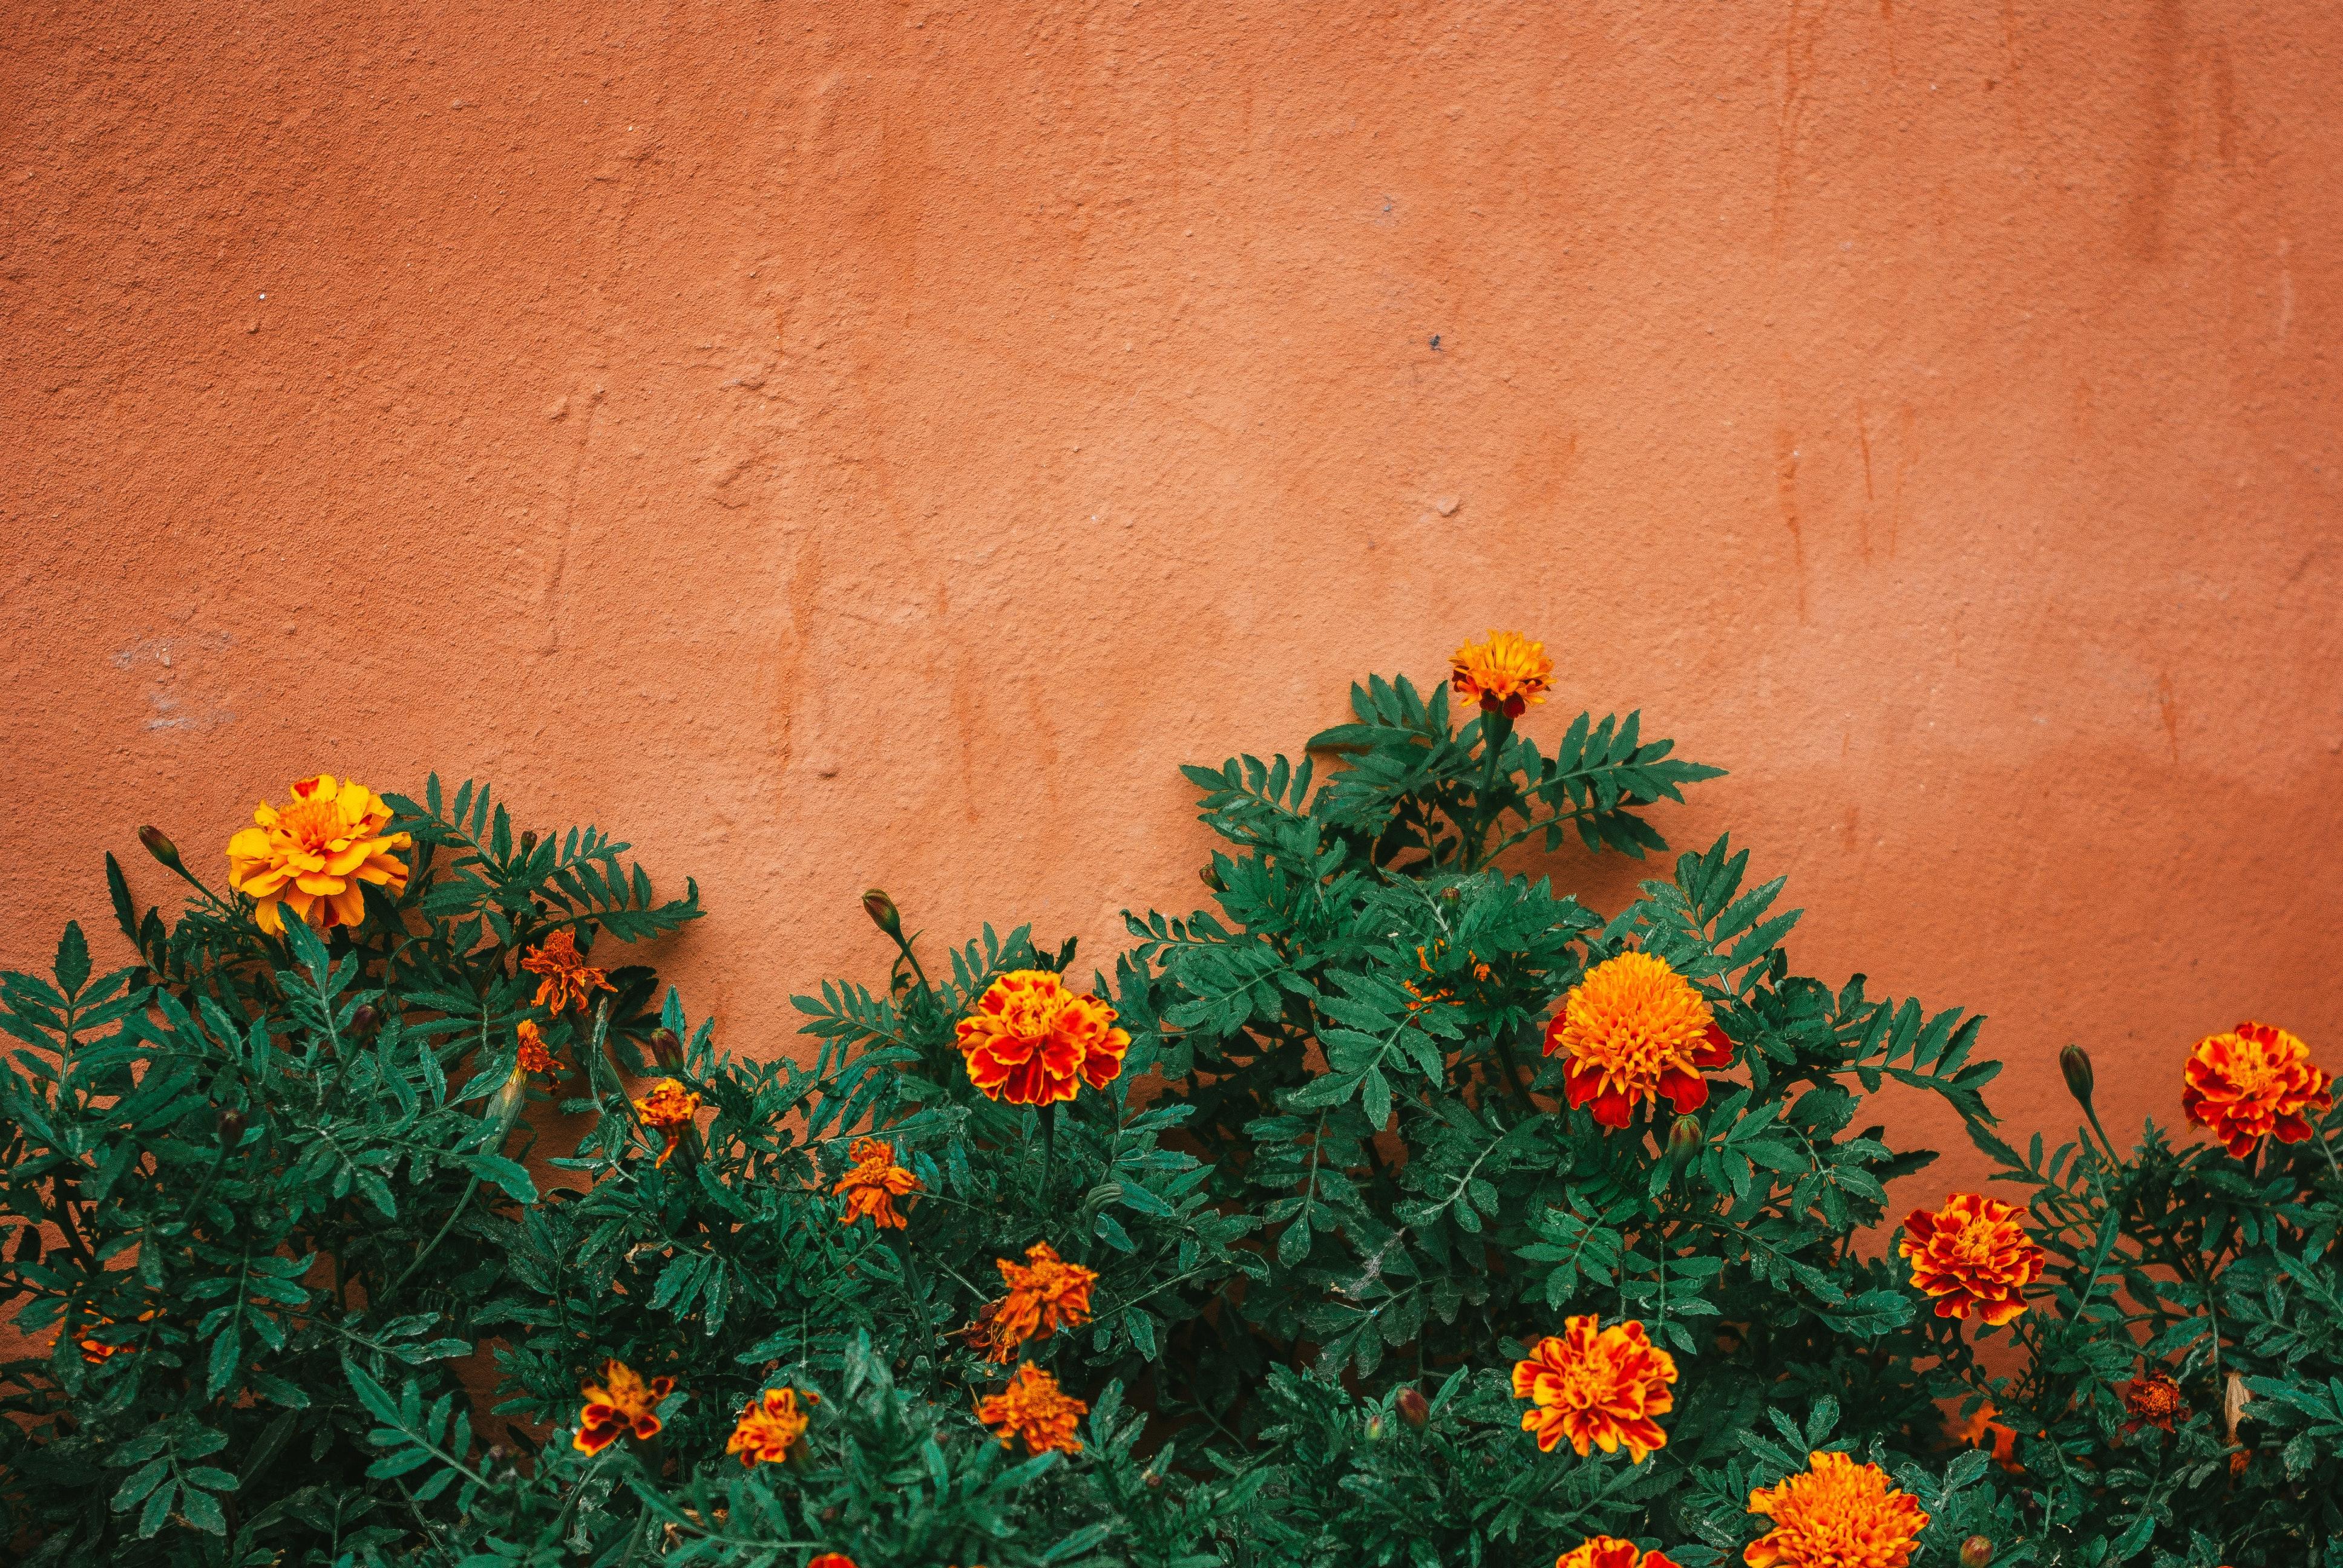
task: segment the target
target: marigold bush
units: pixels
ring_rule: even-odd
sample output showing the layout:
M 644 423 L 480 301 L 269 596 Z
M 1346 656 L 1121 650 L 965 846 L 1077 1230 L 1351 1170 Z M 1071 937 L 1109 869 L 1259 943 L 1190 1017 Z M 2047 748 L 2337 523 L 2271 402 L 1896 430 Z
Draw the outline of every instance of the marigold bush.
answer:
M 2000 1563 L 2269 1568 L 2343 1559 L 2343 1130 L 2315 1043 L 2257 1023 L 2213 1036 L 2177 1020 L 2165 1070 L 2193 1132 L 2116 1144 L 2098 1122 L 2087 1054 L 2061 1059 L 2086 1124 L 2053 1147 L 1994 1121 L 1978 1018 L 1797 975 L 1784 945 L 1798 918 L 1728 841 L 1677 857 L 1623 910 L 1594 912 L 1554 884 L 1585 851 L 1661 852 L 1655 815 L 1717 770 L 1682 760 L 1630 717 L 1545 721 L 1555 670 L 1542 645 L 1503 633 L 1461 648 L 1439 685 L 1372 678 L 1306 755 L 1187 769 L 1214 835 L 1205 910 L 1136 915 L 1107 975 L 1018 929 L 943 947 L 910 932 L 886 894 L 862 895 L 890 958 L 881 983 L 828 980 L 798 1000 L 803 1047 L 769 1019 L 710 1026 L 627 950 L 696 918 L 597 829 L 524 832 L 482 786 L 405 797 L 321 774 L 191 859 L 156 829 L 138 836 L 188 892 L 168 917 L 106 865 L 127 963 L 101 975 L 79 926 L 66 928 L 51 974 L 0 977 L 7 1034 L 0 1292 L 30 1347 L 0 1371 L 0 1529 L 15 1559 L 45 1564 L 769 1563 L 798 1568 L 1566 1564 L 1570 1568 L 1983 1568 Z M 1891 1210 L 1889 1185 L 1936 1158 L 1893 1143 L 1865 1104 L 1889 1083 L 1941 1099 L 1998 1167 L 1997 1191 Z

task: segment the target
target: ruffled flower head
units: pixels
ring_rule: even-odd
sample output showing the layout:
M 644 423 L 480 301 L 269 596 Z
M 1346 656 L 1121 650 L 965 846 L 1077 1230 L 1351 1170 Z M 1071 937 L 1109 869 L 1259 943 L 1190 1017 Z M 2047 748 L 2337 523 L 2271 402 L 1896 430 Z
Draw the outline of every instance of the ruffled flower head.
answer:
M 552 1072 L 558 1064 L 542 1040 L 539 1026 L 532 1020 L 523 1020 L 518 1026 L 518 1049 L 516 1066 L 523 1072 Z
M 2179 1385 L 2170 1376 L 2160 1371 L 2122 1385 L 2117 1391 L 2129 1418 L 2125 1430 L 2131 1432 L 2150 1424 L 2170 1433 L 2177 1421 L 2187 1413 Z
M 572 1007 L 585 1009 L 596 990 L 614 990 L 604 970 L 588 965 L 577 947 L 574 934 L 568 928 L 553 931 L 538 949 L 521 958 L 521 968 L 541 977 L 533 1002 L 557 1015 Z
M 1062 1392 L 1053 1374 L 1027 1363 L 1020 1366 L 1004 1392 L 980 1399 L 976 1410 L 977 1419 L 996 1432 L 1003 1448 L 1021 1437 L 1033 1454 L 1052 1451 L 1072 1453 L 1081 1452 L 1082 1445 L 1075 1434 L 1079 1418 L 1089 1411 L 1087 1404 Z
M 1857 1464 L 1845 1453 L 1812 1452 L 1809 1470 L 1751 1494 L 1747 1512 L 1771 1518 L 1775 1527 L 1745 1548 L 1744 1560 L 1749 1568 L 1906 1568 L 1929 1516 L 1914 1498 L 1890 1486 L 1888 1475 L 1875 1464 Z
M 1572 1109 L 1591 1105 L 1597 1123 L 1619 1130 L 1629 1126 L 1636 1110 L 1664 1096 L 1681 1115 L 1704 1105 L 1709 1091 L 1702 1071 L 1730 1063 L 1733 1045 L 1715 1022 L 1708 1002 L 1661 957 L 1632 950 L 1594 965 L 1573 989 L 1545 1031 L 1544 1054 L 1565 1056 L 1565 1094 Z
M 2284 1030 L 2247 1020 L 2227 1033 L 2207 1037 L 2197 1044 L 2185 1068 L 2183 1110 L 2191 1121 L 2210 1130 L 2234 1158 L 2247 1159 L 2263 1138 L 2274 1136 L 2281 1142 L 2302 1142 L 2313 1134 L 2305 1112 L 2324 1113 L 2333 1106 L 2329 1075 L 2310 1064 L 2306 1042 Z
M 1907 1216 L 1898 1254 L 1911 1261 L 1911 1283 L 1936 1300 L 1936 1316 L 1965 1320 L 1974 1310 L 1986 1325 L 2007 1324 L 2028 1309 L 2020 1292 L 2044 1273 L 2047 1256 L 2023 1229 L 2021 1211 L 2006 1202 L 1976 1193 L 1959 1193 L 1936 1211 L 1916 1211 Z
M 254 900 L 256 924 L 270 934 L 282 935 L 284 908 L 322 930 L 360 924 L 365 917 L 361 885 L 373 882 L 397 896 L 407 885 L 408 867 L 390 851 L 410 848 L 410 835 L 385 831 L 393 815 L 387 804 L 367 787 L 327 774 L 298 781 L 290 786 L 291 799 L 281 809 L 264 803 L 254 811 L 256 825 L 235 833 L 227 846 L 230 887 Z
M 1594 1536 L 1560 1555 L 1554 1568 L 1678 1568 L 1672 1559 L 1656 1550 L 1642 1551 L 1633 1541 L 1609 1536 Z
M 686 1091 L 679 1081 L 669 1078 L 658 1081 L 649 1095 L 631 1103 L 645 1127 L 664 1135 L 665 1146 L 654 1164 L 663 1166 L 679 1144 L 685 1129 L 691 1125 L 700 1105 L 699 1096 Z
M 1037 1242 L 1027 1249 L 1024 1265 L 1006 1259 L 995 1260 L 1009 1293 L 1001 1301 L 986 1306 L 970 1332 L 971 1340 L 984 1349 L 988 1360 L 1004 1363 L 1013 1359 L 1022 1343 L 1051 1335 L 1061 1327 L 1075 1327 L 1090 1320 L 1091 1292 L 1098 1275 L 1082 1265 L 1064 1261 L 1047 1242 Z
M 1101 1090 L 1119 1074 L 1131 1040 L 1128 1032 L 1115 1026 L 1115 1010 L 1101 999 L 1066 988 L 1060 974 L 1043 969 L 1005 972 L 990 985 L 972 1011 L 957 1023 L 957 1041 L 972 1083 L 990 1099 L 1024 1106 L 1073 1100 L 1081 1082 Z
M 1452 657 L 1452 689 L 1458 697 L 1476 703 L 1483 711 L 1502 711 L 1510 718 L 1519 718 L 1527 706 L 1544 703 L 1554 666 L 1541 642 L 1531 641 L 1518 633 L 1491 631 L 1482 642 L 1464 644 Z
M 1609 1454 L 1624 1445 L 1634 1463 L 1665 1445 L 1666 1435 L 1654 1418 L 1671 1411 L 1677 1370 L 1670 1353 L 1651 1344 L 1642 1323 L 1634 1321 L 1599 1331 L 1595 1316 L 1568 1317 L 1562 1336 L 1545 1336 L 1513 1371 L 1513 1396 L 1534 1402 L 1520 1420 L 1523 1430 L 1534 1432 L 1541 1451 L 1551 1451 L 1566 1439 L 1582 1458 L 1594 1446 Z
M 809 1423 L 810 1413 L 799 1408 L 799 1395 L 792 1387 L 764 1391 L 744 1408 L 727 1443 L 727 1452 L 737 1456 L 744 1468 L 752 1468 L 759 1463 L 779 1463 L 789 1459 L 791 1446 L 801 1440 Z M 818 1398 L 810 1393 L 805 1396 L 809 1406 Z
M 598 1453 L 619 1437 L 628 1434 L 646 1440 L 659 1433 L 663 1424 L 656 1412 L 658 1405 L 674 1390 L 675 1379 L 666 1375 L 647 1382 L 623 1363 L 612 1358 L 605 1362 L 601 1384 L 587 1383 L 581 1388 L 585 1402 L 573 1443 L 576 1450 L 590 1455 Z
M 896 1163 L 892 1143 L 866 1136 L 856 1140 L 850 1151 L 855 1163 L 837 1182 L 833 1192 L 846 1200 L 844 1211 L 839 1217 L 841 1223 L 850 1223 L 868 1217 L 877 1228 L 907 1228 L 909 1221 L 893 1207 L 894 1200 L 920 1191 L 921 1184 L 910 1171 Z

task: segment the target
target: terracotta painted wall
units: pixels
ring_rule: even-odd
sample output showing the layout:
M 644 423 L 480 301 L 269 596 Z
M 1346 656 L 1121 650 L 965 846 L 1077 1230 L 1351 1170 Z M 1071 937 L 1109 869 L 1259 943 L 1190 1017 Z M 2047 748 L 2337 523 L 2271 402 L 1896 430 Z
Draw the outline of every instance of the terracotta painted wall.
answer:
M 881 974 L 855 894 L 876 880 L 935 932 L 1023 919 L 1104 956 L 1124 905 L 1189 907 L 1203 843 L 1176 764 L 1295 745 L 1368 669 L 1435 678 L 1461 636 L 1519 626 L 1559 650 L 1563 693 L 1531 726 L 1625 706 L 1732 774 L 1662 824 L 1683 845 L 1730 829 L 1811 912 L 1794 951 L 1808 969 L 1986 1010 L 2012 1122 L 2071 1124 L 2050 1059 L 2070 1039 L 2097 1051 L 2112 1121 L 2175 1117 L 2180 1049 L 2247 1014 L 2288 1023 L 2343 1069 L 2343 664 L 2338 308 L 2343 308 L 2343 11 L 2308 0 L 1339 5 L 810 4 L 417 6 L 40 3 L 0 15 L 5 569 L 0 569 L 0 963 L 35 961 L 67 916 L 104 924 L 100 850 L 124 850 L 145 894 L 168 890 L 131 835 L 153 819 L 207 865 L 256 799 L 320 769 L 412 789 L 427 769 L 494 777 L 530 821 L 617 827 L 674 886 L 696 873 L 713 914 L 659 956 L 734 1049 L 793 1050 L 788 993 L 828 973 Z M 1634 869 L 1564 855 L 1557 873 L 1615 909 Z M 1958 1157 L 1913 1184 L 1916 1200 L 1974 1165 Z

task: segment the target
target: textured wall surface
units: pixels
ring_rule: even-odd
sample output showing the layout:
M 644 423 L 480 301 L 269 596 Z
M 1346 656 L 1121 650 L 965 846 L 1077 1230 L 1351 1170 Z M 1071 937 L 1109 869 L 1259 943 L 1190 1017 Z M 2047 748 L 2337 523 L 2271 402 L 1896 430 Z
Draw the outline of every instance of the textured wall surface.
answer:
M 792 1050 L 788 994 L 829 972 L 883 972 L 855 894 L 875 880 L 936 934 L 1025 920 L 1106 957 L 1123 906 L 1190 906 L 1203 844 L 1177 763 L 1297 746 L 1369 669 L 1436 679 L 1460 637 L 1518 626 L 1557 651 L 1561 692 L 1528 726 L 1550 739 L 1579 706 L 1626 709 L 1731 774 L 1659 821 L 1679 846 L 1730 829 L 1810 912 L 1793 953 L 1804 969 L 1984 1010 L 2015 1127 L 2072 1125 L 2051 1057 L 2069 1039 L 2097 1050 L 2110 1124 L 2176 1117 L 2181 1049 L 2248 1014 L 2288 1024 L 2343 1069 L 2343 662 L 2338 312 L 2343 307 L 2343 11 L 2308 0 L 1682 5 L 806 4 L 421 6 L 25 3 L 0 14 L 0 331 L 5 334 L 0 571 L 0 963 L 43 960 L 65 918 L 106 926 L 99 854 L 116 848 L 147 898 L 169 890 L 132 832 L 157 821 L 207 870 L 255 801 L 317 769 L 411 791 L 427 769 L 493 777 L 531 824 L 591 820 L 621 831 L 674 889 L 696 874 L 712 914 L 658 955 L 734 1049 Z M 1637 869 L 1565 854 L 1556 875 L 1612 910 Z M 1946 1137 L 1941 1117 L 1899 1101 L 1907 1134 Z M 1975 1168 L 1963 1145 L 1911 1197 Z

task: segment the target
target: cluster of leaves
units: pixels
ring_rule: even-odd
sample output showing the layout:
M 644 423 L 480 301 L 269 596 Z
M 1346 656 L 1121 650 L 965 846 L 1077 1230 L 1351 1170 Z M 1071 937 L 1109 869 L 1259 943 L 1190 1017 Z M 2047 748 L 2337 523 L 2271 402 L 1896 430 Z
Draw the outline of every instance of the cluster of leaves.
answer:
M 989 1101 L 970 1083 L 955 1027 L 1001 974 L 1074 964 L 1021 929 L 940 950 L 901 933 L 883 987 L 832 980 L 797 1002 L 811 1053 L 725 1049 L 645 967 L 615 967 L 593 1011 L 547 1011 L 518 960 L 560 930 L 585 946 L 653 938 L 698 915 L 697 890 L 669 903 L 600 832 L 520 833 L 484 788 L 392 799 L 414 869 L 355 930 L 262 935 L 242 899 L 202 885 L 169 921 L 107 871 L 134 965 L 101 978 L 70 927 L 52 975 L 0 980 L 0 1026 L 19 1042 L 5 1096 L 0 1291 L 33 1350 L 0 1372 L 0 1532 L 26 1561 L 188 1564 L 801 1563 L 833 1551 L 864 1567 L 1541 1563 L 1598 1532 L 1663 1547 L 1685 1568 L 1726 1563 L 1763 1527 L 1746 1500 L 1831 1447 L 1879 1462 L 1932 1513 L 1916 1563 L 1997 1563 L 2267 1565 L 2335 1561 L 2343 1444 L 2337 1121 L 2251 1167 L 2156 1135 L 2127 1160 L 2100 1141 L 2020 1158 L 1994 1127 L 1976 1018 L 1794 974 L 1784 945 L 1798 918 L 1728 841 L 1681 857 L 1607 917 L 1535 874 L 1566 841 L 1639 858 L 1665 849 L 1650 813 L 1713 775 L 1625 719 L 1577 718 L 1553 749 L 1396 678 L 1353 689 L 1354 720 L 1311 740 L 1322 763 L 1244 758 L 1188 771 L 1215 835 L 1209 910 L 1131 917 L 1131 944 L 1094 983 L 1132 1037 L 1121 1075 L 1047 1111 Z M 1941 1097 L 2023 1183 L 2056 1267 L 2016 1335 L 2017 1369 L 1932 1312 L 1877 1240 L 1892 1181 L 1928 1164 L 1861 1114 L 1888 1082 Z M 1700 990 L 1734 1050 L 1689 1114 L 1611 1131 L 1569 1105 L 1543 1026 L 1587 970 L 1631 949 L 1660 956 Z M 1641 1322 L 1678 1367 L 1665 1446 L 1648 1457 L 1540 1450 L 1521 1426 L 1510 1367 L 1572 1314 Z M 1022 1348 L 1089 1407 L 1073 1455 L 1001 1444 L 974 1411 L 1007 1375 L 968 1331 L 1037 1241 L 1097 1273 L 1089 1320 Z M 670 1384 L 656 1438 L 578 1449 L 579 1390 L 611 1360 Z M 845 1221 L 836 1181 L 873 1132 L 920 1181 L 900 1230 Z M 725 1448 L 743 1405 L 780 1386 L 811 1402 L 795 1462 L 742 1465 Z M 2127 1431 L 2114 1384 L 2142 1362 L 2169 1366 L 2196 1408 L 2177 1432 Z M 1948 1439 L 1946 1414 L 1987 1399 L 2020 1433 L 2002 1465 Z M 671 1077 L 701 1111 L 670 1148 L 633 1103 L 646 1073 Z M 523 1021 L 552 1050 L 550 1074 L 518 1070 Z

